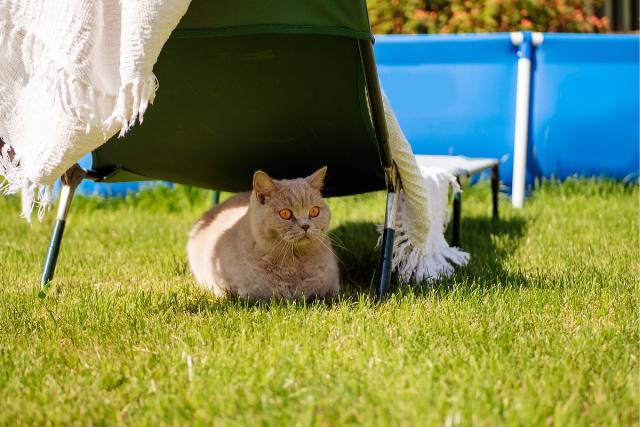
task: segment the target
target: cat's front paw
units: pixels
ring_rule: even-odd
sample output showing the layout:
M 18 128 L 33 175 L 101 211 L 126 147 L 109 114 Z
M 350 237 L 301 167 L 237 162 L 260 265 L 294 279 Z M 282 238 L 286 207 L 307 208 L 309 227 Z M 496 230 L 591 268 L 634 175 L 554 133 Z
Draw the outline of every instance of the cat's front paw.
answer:
M 339 294 L 340 289 L 340 285 L 338 281 L 327 288 L 322 296 L 324 299 L 331 300 L 336 298 Z

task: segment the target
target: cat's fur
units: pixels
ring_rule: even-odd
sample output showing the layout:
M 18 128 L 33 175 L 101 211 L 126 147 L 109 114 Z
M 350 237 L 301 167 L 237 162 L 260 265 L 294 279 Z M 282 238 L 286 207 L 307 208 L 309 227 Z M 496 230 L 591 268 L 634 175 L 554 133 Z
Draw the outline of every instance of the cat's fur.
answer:
M 252 300 L 275 298 L 321 297 L 333 297 L 339 293 L 339 271 L 338 264 L 327 235 L 331 218 L 331 213 L 320 192 L 326 172 L 326 166 L 308 177 L 291 180 L 274 180 L 261 170 L 255 173 L 253 181 L 253 191 L 237 194 L 206 213 L 194 226 L 191 232 L 187 248 L 191 269 L 197 281 L 202 285 L 214 291 L 216 295 L 234 294 Z M 280 218 L 279 213 L 283 209 L 290 209 L 294 216 L 288 220 Z M 321 212 L 314 219 L 309 216 L 310 208 L 318 206 Z

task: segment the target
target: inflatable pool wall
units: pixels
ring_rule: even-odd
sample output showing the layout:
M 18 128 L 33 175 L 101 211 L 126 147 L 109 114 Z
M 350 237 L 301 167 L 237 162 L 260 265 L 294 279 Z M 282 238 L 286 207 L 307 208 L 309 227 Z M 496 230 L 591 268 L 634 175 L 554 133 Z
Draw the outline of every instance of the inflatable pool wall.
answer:
M 544 33 L 538 45 L 532 47 L 527 148 L 527 183 L 541 177 L 564 179 L 571 176 L 594 176 L 624 179 L 637 174 L 639 167 L 639 62 L 640 38 L 636 35 L 597 35 Z M 512 185 L 518 57 L 518 47 L 513 43 L 513 34 L 472 34 L 474 35 L 377 36 L 375 51 L 382 85 L 415 152 L 419 154 L 454 154 L 470 156 L 495 157 L 502 160 L 501 175 L 506 186 Z

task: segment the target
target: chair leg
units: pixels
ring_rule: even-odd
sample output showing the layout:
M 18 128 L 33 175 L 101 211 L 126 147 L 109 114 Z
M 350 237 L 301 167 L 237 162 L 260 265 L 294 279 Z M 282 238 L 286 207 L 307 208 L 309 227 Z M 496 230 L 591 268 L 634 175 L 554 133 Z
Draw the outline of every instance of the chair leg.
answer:
M 491 170 L 491 179 L 492 199 L 493 209 L 492 214 L 492 218 L 495 220 L 499 219 L 498 201 L 500 176 L 499 175 L 499 165 L 494 165 Z
M 61 191 L 59 205 L 50 243 L 46 256 L 41 279 L 41 287 L 43 288 L 53 279 L 66 222 L 66 218 L 76 189 L 79 184 L 86 175 L 86 171 L 75 165 L 65 173 L 62 178 L 63 184 Z
M 378 298 L 383 298 L 390 286 L 392 271 L 392 263 L 395 232 L 399 193 L 401 189 L 401 179 L 397 167 L 394 163 L 391 168 L 385 168 L 385 173 L 387 180 L 387 188 L 388 190 L 386 202 L 385 218 L 379 264 L 380 280 L 376 293 Z
M 211 202 L 213 208 L 219 204 L 220 196 L 220 192 L 216 190 L 215 190 L 213 192 L 212 190 L 212 195 Z
M 453 207 L 452 230 L 452 246 L 456 247 L 460 247 L 461 233 L 461 213 L 462 199 L 462 195 L 461 191 L 456 191 L 453 196 Z
M 45 287 L 53 278 L 63 234 L 65 225 L 65 220 L 56 219 L 53 230 L 45 261 L 43 268 L 41 280 L 41 287 Z
M 393 246 L 395 234 L 395 227 L 398 199 L 397 193 L 390 191 L 387 195 L 385 220 L 383 233 L 380 259 L 379 263 L 380 281 L 377 291 L 377 296 L 380 298 L 384 297 L 390 285 L 392 269 Z

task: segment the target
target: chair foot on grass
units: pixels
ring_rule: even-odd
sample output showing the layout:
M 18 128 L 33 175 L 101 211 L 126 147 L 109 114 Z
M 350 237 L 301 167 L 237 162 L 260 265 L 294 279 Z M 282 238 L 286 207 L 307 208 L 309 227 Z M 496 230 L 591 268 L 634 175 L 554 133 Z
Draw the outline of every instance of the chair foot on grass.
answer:
M 214 190 L 213 192 L 212 190 L 211 201 L 211 206 L 214 207 L 218 205 L 220 201 L 220 192 L 216 190 Z
M 460 247 L 461 239 L 461 219 L 462 197 L 462 191 L 455 191 L 453 195 L 453 204 L 452 227 L 452 232 L 451 245 L 455 247 Z
M 387 194 L 386 205 L 384 229 L 382 235 L 381 251 L 379 264 L 380 280 L 376 295 L 380 298 L 384 297 L 389 288 L 391 280 L 392 268 L 393 247 L 395 234 L 396 221 L 396 217 L 398 206 L 398 201 L 400 186 L 399 174 L 394 166 L 389 173 L 389 190 Z
M 53 279 L 66 222 L 67 215 L 72 201 L 75 190 L 80 183 L 86 176 L 86 171 L 76 164 L 67 171 L 61 178 L 63 184 L 61 191 L 59 205 L 50 243 L 47 252 L 41 278 L 41 291 L 39 296 L 43 298 L 43 291 L 48 283 Z

